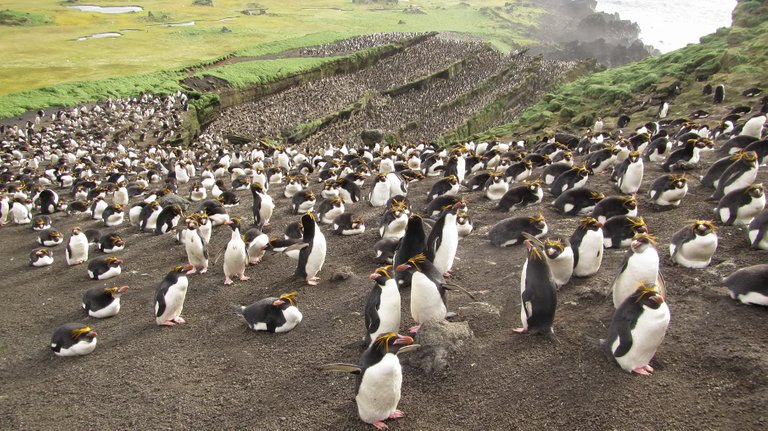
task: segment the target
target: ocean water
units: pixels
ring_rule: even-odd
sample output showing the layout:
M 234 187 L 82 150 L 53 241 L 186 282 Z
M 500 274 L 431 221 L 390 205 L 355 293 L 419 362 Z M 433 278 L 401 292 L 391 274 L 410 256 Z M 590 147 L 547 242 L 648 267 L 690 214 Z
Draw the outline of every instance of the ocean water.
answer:
M 610 13 L 619 12 L 621 19 L 628 19 L 638 23 L 641 29 L 640 37 L 644 43 L 652 45 L 664 53 L 683 47 L 690 43 L 697 43 L 700 37 L 712 33 L 718 28 L 730 26 L 731 22 L 731 13 L 737 4 L 735 0 L 597 0 L 597 10 Z

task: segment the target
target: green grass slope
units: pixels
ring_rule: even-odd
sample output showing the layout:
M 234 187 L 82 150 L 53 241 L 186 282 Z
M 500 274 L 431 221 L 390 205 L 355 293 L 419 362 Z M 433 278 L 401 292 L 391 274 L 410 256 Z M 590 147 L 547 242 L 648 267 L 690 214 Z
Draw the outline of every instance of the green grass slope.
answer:
M 642 61 L 592 74 L 562 85 L 525 111 L 516 121 L 487 131 L 476 137 L 480 139 L 505 136 L 525 136 L 558 129 L 581 130 L 592 125 L 597 117 L 602 117 L 606 125 L 615 123 L 616 118 L 623 113 L 636 113 L 648 119 L 657 113 L 658 102 L 670 94 L 676 85 L 682 90 L 671 103 L 670 117 L 687 117 L 689 113 L 699 108 L 703 80 L 715 84 L 724 84 L 732 96 L 744 89 L 755 86 L 765 88 L 768 84 L 768 5 L 763 1 L 740 1 L 733 13 L 733 25 L 701 38 L 699 43 L 656 57 L 649 58 Z

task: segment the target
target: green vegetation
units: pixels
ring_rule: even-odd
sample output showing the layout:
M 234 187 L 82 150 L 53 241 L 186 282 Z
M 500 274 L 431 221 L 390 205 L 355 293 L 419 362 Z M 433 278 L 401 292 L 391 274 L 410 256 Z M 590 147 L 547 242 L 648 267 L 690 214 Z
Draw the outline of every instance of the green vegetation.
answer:
M 725 84 L 727 88 L 743 88 L 768 85 L 768 6 L 759 1 L 744 1 L 739 4 L 734 12 L 734 25 L 730 28 L 721 28 L 716 32 L 701 38 L 701 44 L 692 45 L 657 57 L 649 58 L 639 62 L 593 74 L 571 82 L 562 84 L 555 92 L 548 94 L 528 109 L 517 120 L 474 136 L 479 139 L 514 135 L 519 136 L 554 129 L 581 129 L 591 126 L 599 115 L 609 123 L 622 113 L 646 110 L 645 115 L 652 116 L 658 105 L 642 107 L 642 103 L 650 96 L 660 100 L 671 94 L 677 84 L 682 92 L 676 97 L 671 107 L 670 116 L 687 116 L 701 100 L 701 83 L 697 83 L 697 78 Z
M 418 3 L 424 14 L 405 14 L 403 5 L 355 4 L 348 0 L 315 0 L 309 3 L 266 0 L 257 3 L 238 0 L 216 0 L 211 7 L 191 7 L 193 0 L 134 0 L 127 2 L 104 0 L 96 3 L 104 5 L 136 5 L 144 7 L 144 12 L 113 14 L 86 12 L 68 8 L 69 3 L 46 0 L 5 0 L 2 5 L 10 11 L 24 11 L 30 23 L 51 22 L 44 26 L 0 26 L 0 38 L 3 42 L 3 61 L 0 65 L 0 97 L 59 84 L 101 80 L 116 77 L 141 76 L 161 71 L 188 68 L 236 53 L 240 56 L 270 55 L 288 49 L 328 42 L 357 35 L 381 32 L 455 31 L 479 37 L 506 51 L 528 43 L 526 27 L 533 24 L 540 11 L 536 6 L 516 5 L 513 13 L 506 12 L 504 0 L 427 0 Z M 77 41 L 81 36 L 121 30 L 123 37 Z M 189 27 L 164 27 L 156 24 L 196 21 Z M 482 12 L 487 6 L 501 12 L 506 20 L 500 21 L 496 15 Z M 224 24 L 231 32 L 220 32 Z M 246 15 L 246 11 L 255 11 L 255 15 Z
M 37 13 L 21 12 L 7 9 L 0 11 L 0 26 L 35 26 L 49 24 L 53 21 L 51 18 L 43 14 Z
M 341 57 L 326 57 L 322 58 L 293 58 L 273 60 L 262 60 L 245 62 L 230 64 L 219 67 L 198 72 L 196 76 L 201 77 L 207 75 L 213 76 L 227 81 L 234 87 L 244 87 L 256 84 L 263 84 L 277 80 L 318 67 L 324 64 L 338 60 Z

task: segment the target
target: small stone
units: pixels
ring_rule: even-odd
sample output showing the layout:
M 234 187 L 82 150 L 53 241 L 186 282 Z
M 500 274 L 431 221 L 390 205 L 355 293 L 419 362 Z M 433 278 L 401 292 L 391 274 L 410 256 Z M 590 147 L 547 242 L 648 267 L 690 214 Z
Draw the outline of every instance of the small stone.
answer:
M 348 279 L 355 275 L 350 266 L 343 266 L 336 269 L 331 276 L 330 280 L 335 282 L 338 281 L 343 281 Z

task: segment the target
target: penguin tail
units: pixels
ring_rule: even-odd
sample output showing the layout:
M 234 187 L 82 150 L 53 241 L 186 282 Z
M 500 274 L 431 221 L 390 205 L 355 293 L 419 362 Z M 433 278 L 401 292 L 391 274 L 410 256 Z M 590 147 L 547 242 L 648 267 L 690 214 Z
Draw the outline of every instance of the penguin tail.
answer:
M 237 314 L 237 315 L 242 316 L 244 311 L 246 307 L 238 304 L 232 304 L 231 306 L 233 311 Z

